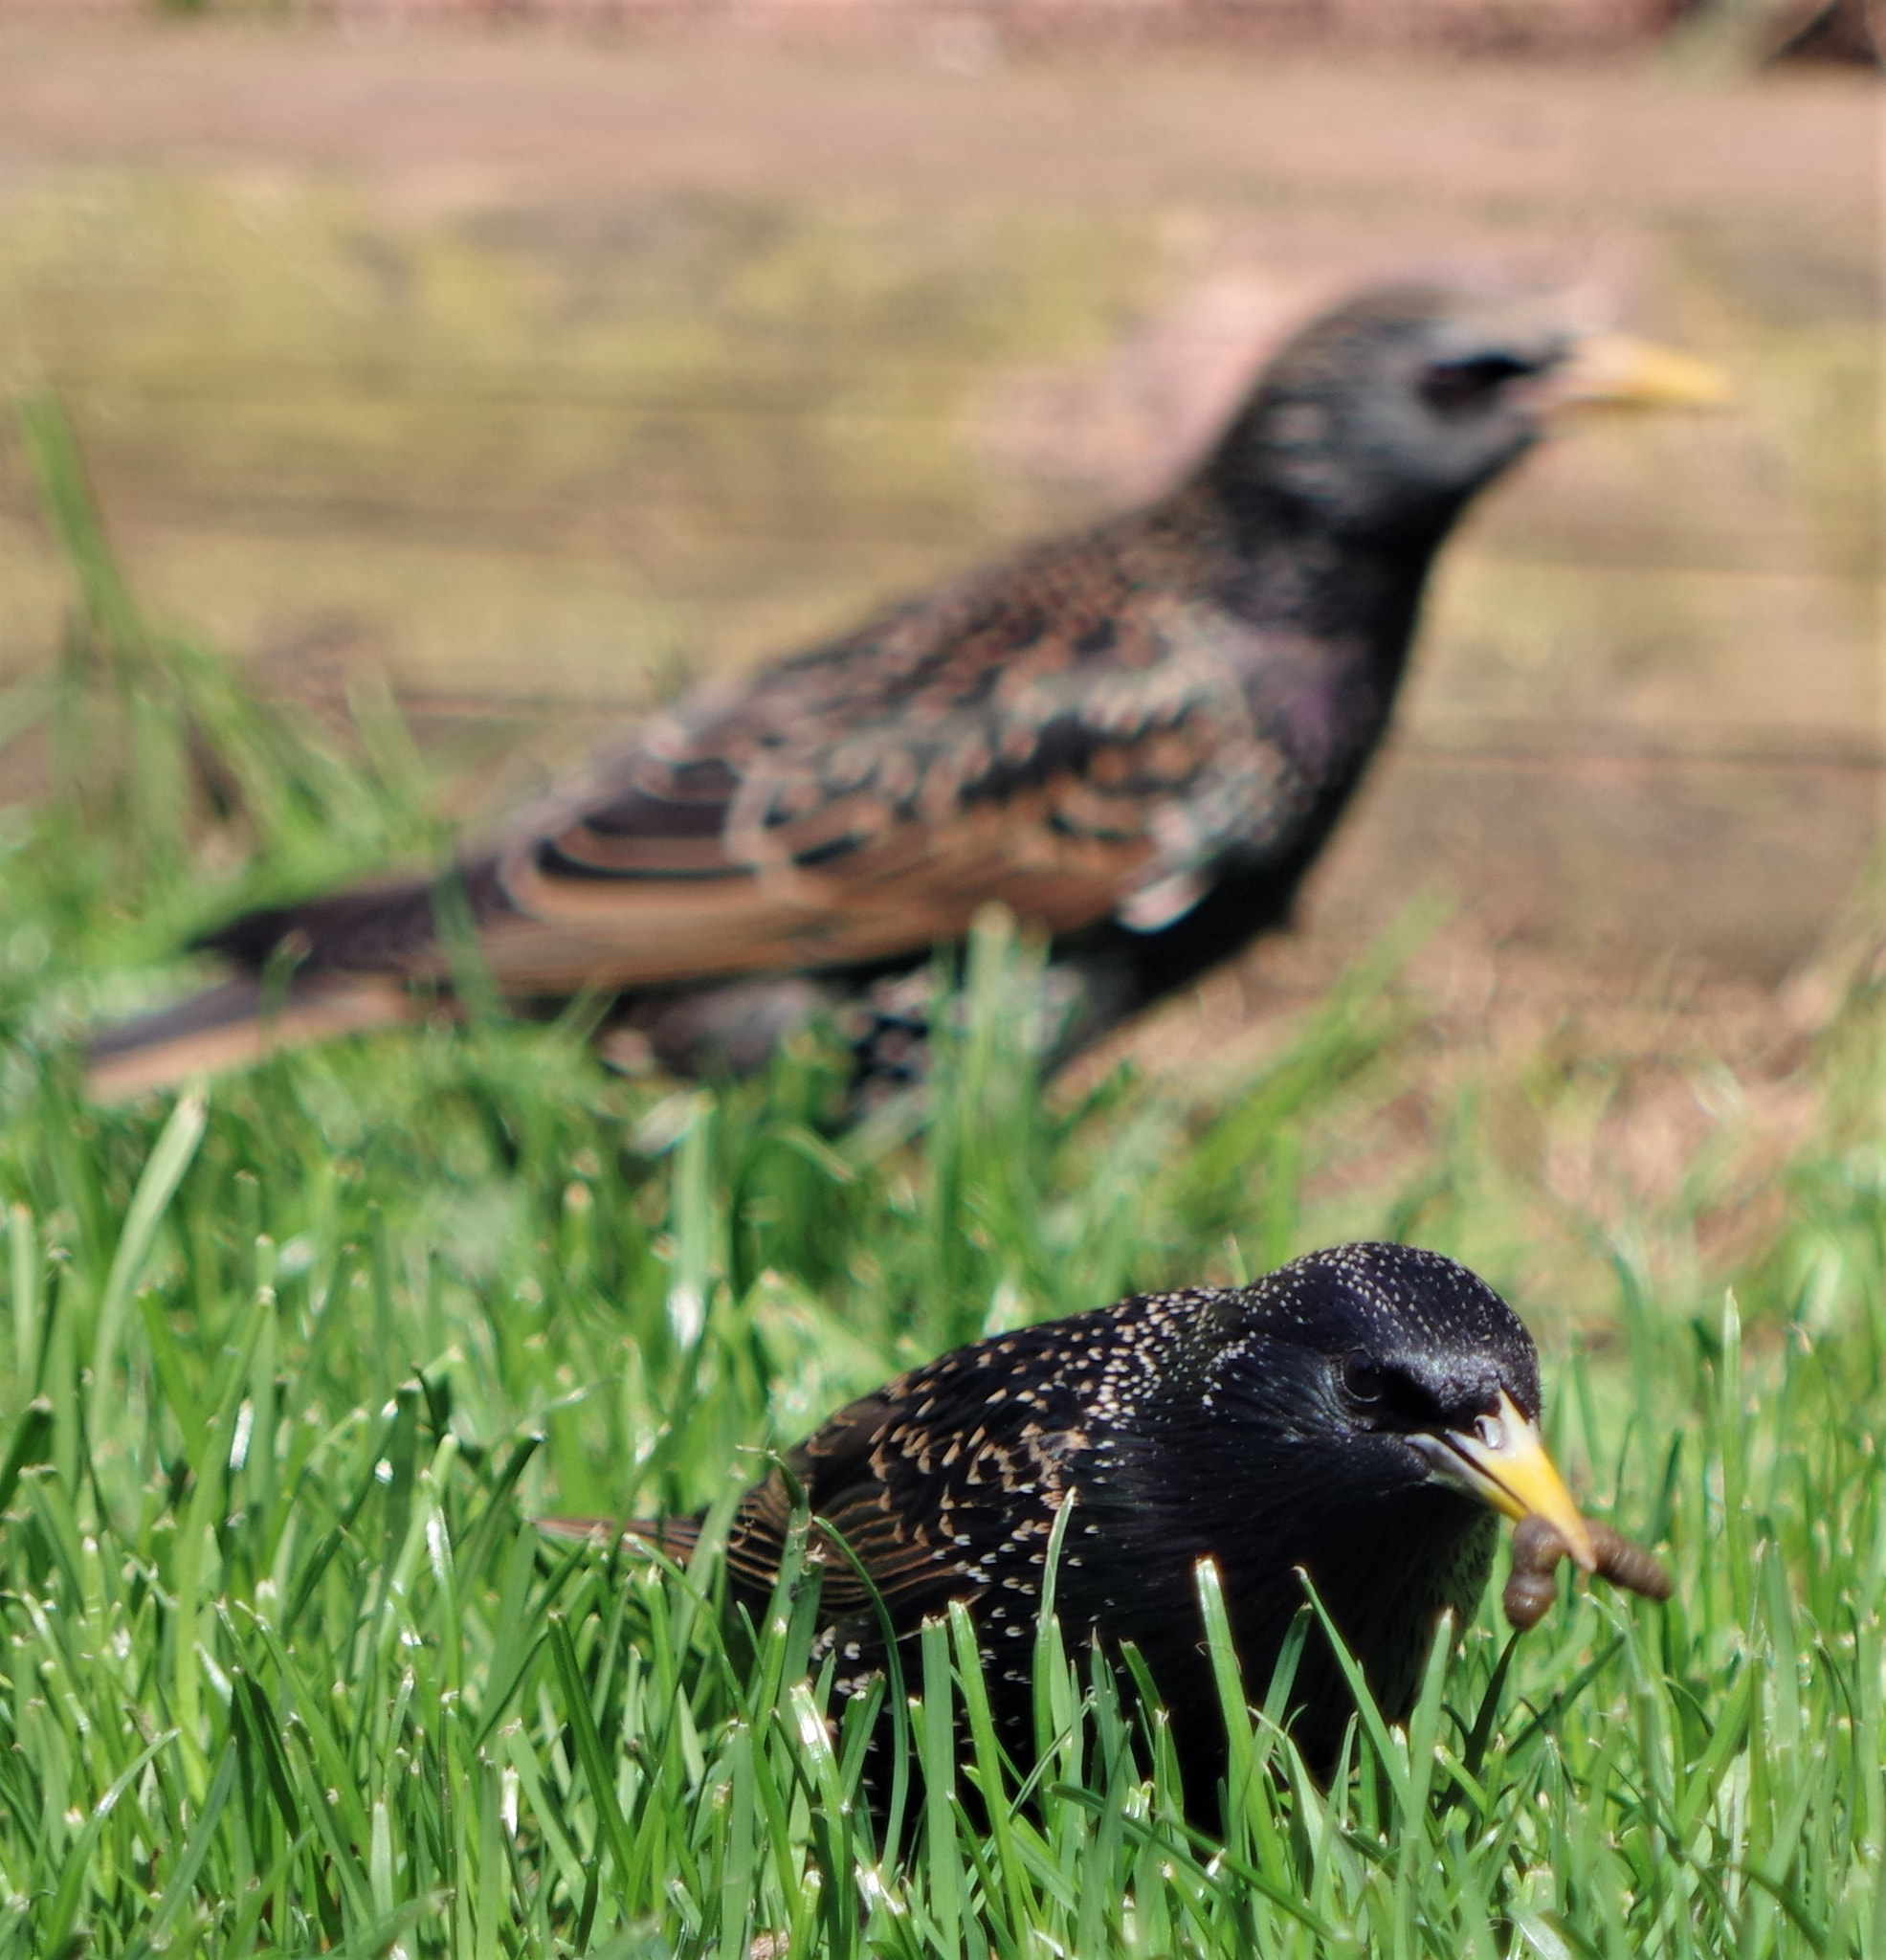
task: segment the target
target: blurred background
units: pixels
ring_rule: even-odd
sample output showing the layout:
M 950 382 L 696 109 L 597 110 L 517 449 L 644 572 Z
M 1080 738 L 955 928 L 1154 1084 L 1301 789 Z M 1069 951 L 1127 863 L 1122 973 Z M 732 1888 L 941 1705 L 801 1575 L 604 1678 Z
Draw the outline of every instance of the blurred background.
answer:
M 1302 934 L 1268 946 L 1136 1037 L 1148 1058 L 1182 1069 L 1317 990 L 1423 889 L 1455 904 L 1430 958 L 1453 1005 L 1646 999 L 1771 1032 L 1775 988 L 1801 973 L 1857 884 L 1880 821 L 1877 99 L 1865 8 L 1768 0 L 1685 9 L 1665 0 L 1102 0 L 965 7 L 809 0 L 657 8 L 598 0 L 154 6 L 0 1 L 0 380 L 63 400 L 116 549 L 141 600 L 345 732 L 392 702 L 465 816 L 525 792 L 544 765 L 699 674 L 793 648 L 916 583 L 1148 492 L 1195 450 L 1279 333 L 1334 292 L 1382 273 L 1493 262 L 1603 290 L 1627 323 L 1719 361 L 1740 390 L 1729 415 L 1586 431 L 1533 459 L 1450 549 L 1389 747 L 1310 891 Z M 12 430 L 0 430 L 0 683 L 45 666 L 72 597 Z M 21 714 L 0 757 L 0 797 L 30 797 L 45 768 L 41 733 Z

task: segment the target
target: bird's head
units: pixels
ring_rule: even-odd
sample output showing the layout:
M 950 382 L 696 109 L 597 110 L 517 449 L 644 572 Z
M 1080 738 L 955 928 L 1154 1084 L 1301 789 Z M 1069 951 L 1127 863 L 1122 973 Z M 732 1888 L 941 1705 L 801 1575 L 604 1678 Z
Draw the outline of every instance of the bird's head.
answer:
M 1563 301 L 1398 285 L 1366 291 L 1303 327 L 1273 359 L 1207 466 L 1207 475 L 1232 502 L 1273 511 L 1281 506 L 1342 533 L 1420 540 L 1439 537 L 1470 498 L 1525 452 L 1554 421 L 1578 410 L 1718 405 L 1727 398 L 1722 377 L 1699 362 L 1616 334 L 1589 331 Z
M 1538 1354 L 1530 1335 L 1506 1303 L 1470 1270 L 1438 1254 L 1398 1244 L 1359 1243 L 1313 1254 L 1284 1266 L 1240 1295 L 1209 1387 L 1213 1415 L 1262 1437 L 1277 1469 L 1295 1462 L 1302 1475 L 1291 1480 L 1308 1505 L 1366 1508 L 1402 1494 L 1436 1487 L 1465 1496 L 1512 1519 L 1539 1515 L 1558 1529 L 1577 1562 L 1589 1571 L 1596 1562 L 1590 1533 L 1541 1442 Z

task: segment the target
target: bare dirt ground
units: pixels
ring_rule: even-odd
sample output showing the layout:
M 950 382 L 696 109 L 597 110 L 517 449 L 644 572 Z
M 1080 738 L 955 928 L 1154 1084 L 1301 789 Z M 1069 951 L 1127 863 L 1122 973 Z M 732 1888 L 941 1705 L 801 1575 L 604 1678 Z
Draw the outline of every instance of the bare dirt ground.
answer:
M 1776 1080 L 1794 1062 L 1810 972 L 1878 831 L 1882 741 L 1877 667 L 1877 97 L 1863 78 L 1807 70 L 1732 87 L 1675 80 L 1640 62 L 1454 65 L 1262 51 L 1029 52 L 980 31 L 782 45 L 721 27 L 607 37 L 76 25 L 0 20 L 0 373 L 62 390 L 140 590 L 286 688 L 332 704 L 352 675 L 386 674 L 429 740 L 486 717 L 546 713 L 566 746 L 696 670 L 790 647 L 919 579 L 1145 492 L 1207 434 L 1272 338 L 1322 296 L 1388 268 L 1495 262 L 1603 288 L 1631 322 L 1711 353 L 1736 376 L 1739 409 L 1714 421 L 1603 431 L 1555 448 L 1497 496 L 1450 554 L 1394 741 L 1311 893 L 1304 930 L 1142 1032 L 1160 1065 L 1210 1067 L 1309 998 L 1421 888 L 1453 893 L 1455 915 L 1428 956 L 1440 1017 L 1488 1044 L 1539 1041 L 1567 1013 L 1635 1013 L 1681 1103 L 1710 1052 Z M 45 657 L 64 599 L 16 458 L 0 439 L 0 671 Z
M 439 198 L 676 191 L 854 193 L 865 189 L 1104 201 L 1243 193 L 1267 185 L 1422 207 L 1496 202 L 1559 215 L 1717 213 L 1862 219 L 1872 211 L 1875 86 L 1868 76 L 1804 68 L 1724 88 L 1687 84 L 1636 61 L 1584 65 L 1440 64 L 1258 49 L 1242 60 L 1185 48 L 1134 58 L 1006 60 L 1000 38 L 920 35 L 903 44 L 767 45 L 728 23 L 606 42 L 543 33 L 408 36 L 389 27 L 344 31 L 112 24 L 68 27 L 0 17 L 0 163 L 14 171 L 75 163 L 348 171 Z

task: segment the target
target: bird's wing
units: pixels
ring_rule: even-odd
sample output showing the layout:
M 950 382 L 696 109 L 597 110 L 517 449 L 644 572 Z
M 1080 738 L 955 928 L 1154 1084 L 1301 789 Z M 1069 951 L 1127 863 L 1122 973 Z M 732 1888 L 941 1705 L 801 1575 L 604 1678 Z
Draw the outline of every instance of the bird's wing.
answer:
M 727 1563 L 735 1583 L 754 1598 L 771 1591 L 793 1514 L 795 1485 L 805 1494 L 815 1519 L 813 1541 L 824 1570 L 821 1601 L 826 1615 L 840 1621 L 872 1613 L 871 1592 L 846 1553 L 832 1545 L 828 1527 L 835 1529 L 887 1605 L 899 1614 L 907 1599 L 922 1612 L 919 1596 L 930 1590 L 938 1564 L 919 1520 L 905 1521 L 895 1508 L 882 1448 L 897 1420 L 896 1383 L 843 1409 L 748 1494 L 737 1513 L 729 1536 Z
M 918 603 L 725 693 L 698 695 L 476 870 L 480 951 L 500 985 L 555 987 L 601 978 L 641 986 L 751 970 L 866 963 L 961 935 L 980 905 L 995 900 L 1047 931 L 1065 932 L 1117 914 L 1144 928 L 1177 917 L 1204 887 L 1195 879 L 1229 839 L 1261 849 L 1267 826 L 1287 822 L 1295 794 L 1289 754 L 1259 726 L 1244 680 L 1253 631 L 1184 589 L 1137 539 L 1131 548 L 1098 537 Z M 430 940 L 402 962 L 406 971 L 440 970 L 447 956 Z
M 986 1581 L 985 1553 L 1045 1551 L 1053 1521 L 1069 1486 L 1069 1464 L 1087 1446 L 1076 1394 L 1053 1370 L 1016 1367 L 1017 1351 L 1052 1342 L 1054 1336 L 1028 1331 L 949 1354 L 848 1407 L 784 1460 L 811 1506 L 815 1539 L 824 1536 L 821 1612 L 829 1621 L 871 1628 L 876 1616 L 875 1591 L 901 1630 L 978 1592 Z M 737 1579 L 755 1591 L 771 1587 L 793 1505 L 788 1478 L 777 1470 L 746 1497 L 731 1531 L 727 1561 Z M 1009 1392 L 999 1387 L 1004 1376 L 1031 1385 Z
M 499 872 L 510 909 L 485 925 L 485 952 L 496 975 L 562 979 L 565 966 L 644 983 L 776 967 L 856 964 L 962 934 L 979 905 L 995 901 L 1052 932 L 1072 930 L 1129 906 L 1138 892 L 1196 869 L 1216 838 L 1199 814 L 1241 801 L 1226 779 L 1250 779 L 1258 805 L 1278 766 L 1238 724 L 1238 702 L 1207 683 L 1175 698 L 1171 687 L 1112 688 L 1105 700 L 1050 699 L 1022 713 L 960 713 L 936 728 L 873 727 L 813 748 L 748 759 L 743 768 L 692 756 L 671 765 L 643 751 L 622 795 L 507 852 Z M 701 833 L 676 835 L 692 816 Z

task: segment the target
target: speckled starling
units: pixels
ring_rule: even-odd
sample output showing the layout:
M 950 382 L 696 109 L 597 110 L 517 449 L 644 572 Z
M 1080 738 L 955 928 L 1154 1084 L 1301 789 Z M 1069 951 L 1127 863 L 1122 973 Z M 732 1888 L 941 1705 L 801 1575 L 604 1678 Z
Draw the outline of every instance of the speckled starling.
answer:
M 733 1521 L 726 1557 L 733 1597 L 758 1616 L 768 1601 L 799 1486 L 812 1517 L 809 1554 L 822 1566 L 820 1651 L 837 1654 L 841 1684 L 853 1691 L 884 1662 L 878 1612 L 853 1563 L 831 1545 L 837 1532 L 874 1585 L 901 1641 L 957 1599 L 971 1611 L 1004 1742 L 1019 1762 L 1032 1753 L 1032 1654 L 1049 1542 L 1061 1507 L 1073 1503 L 1056 1578 L 1056 1606 L 1068 1642 L 1136 1643 L 1165 1703 L 1192 1797 L 1203 1803 L 1221 1763 L 1223 1725 L 1203 1642 L 1195 1563 L 1217 1562 L 1248 1692 L 1261 1699 L 1309 1576 L 1389 1720 L 1407 1714 L 1439 1615 L 1472 1615 L 1490 1571 L 1498 1514 L 1541 1521 L 1528 1565 L 1535 1577 L 1566 1553 L 1588 1571 L 1599 1564 L 1592 1534 L 1541 1444 L 1538 1353 L 1520 1320 L 1484 1281 L 1451 1258 L 1398 1244 L 1360 1243 L 1304 1257 L 1242 1290 L 1160 1293 L 978 1342 L 912 1370 L 841 1411 L 745 1496 Z M 1296 1675 L 1294 1733 L 1313 1766 L 1328 1768 L 1354 1705 L 1327 1646 L 1313 1638 Z M 679 1551 L 693 1543 L 694 1520 L 628 1527 Z M 1641 1551 L 1612 1575 L 1650 1592 L 1661 1570 Z
M 660 1060 L 685 1071 L 748 1066 L 820 1006 L 850 1002 L 863 1069 L 907 1070 L 923 1015 L 872 990 L 962 935 L 979 907 L 997 901 L 1054 943 L 1070 1049 L 1280 922 L 1384 731 L 1406 660 L 1430 564 L 1464 506 L 1573 407 L 1713 400 L 1720 384 L 1696 364 L 1614 336 L 1583 334 L 1540 301 L 1398 286 L 1366 292 L 1304 328 L 1278 352 L 1205 458 L 1171 492 L 1146 506 L 900 604 L 850 634 L 744 678 L 702 687 L 491 847 L 460 857 L 455 910 L 471 924 L 484 970 L 516 998 L 611 988 Z M 96 1091 L 116 1095 L 252 1058 L 267 1047 L 411 1016 L 453 973 L 433 881 L 412 879 L 239 917 L 202 942 L 236 969 L 223 987 L 100 1038 L 92 1057 Z

